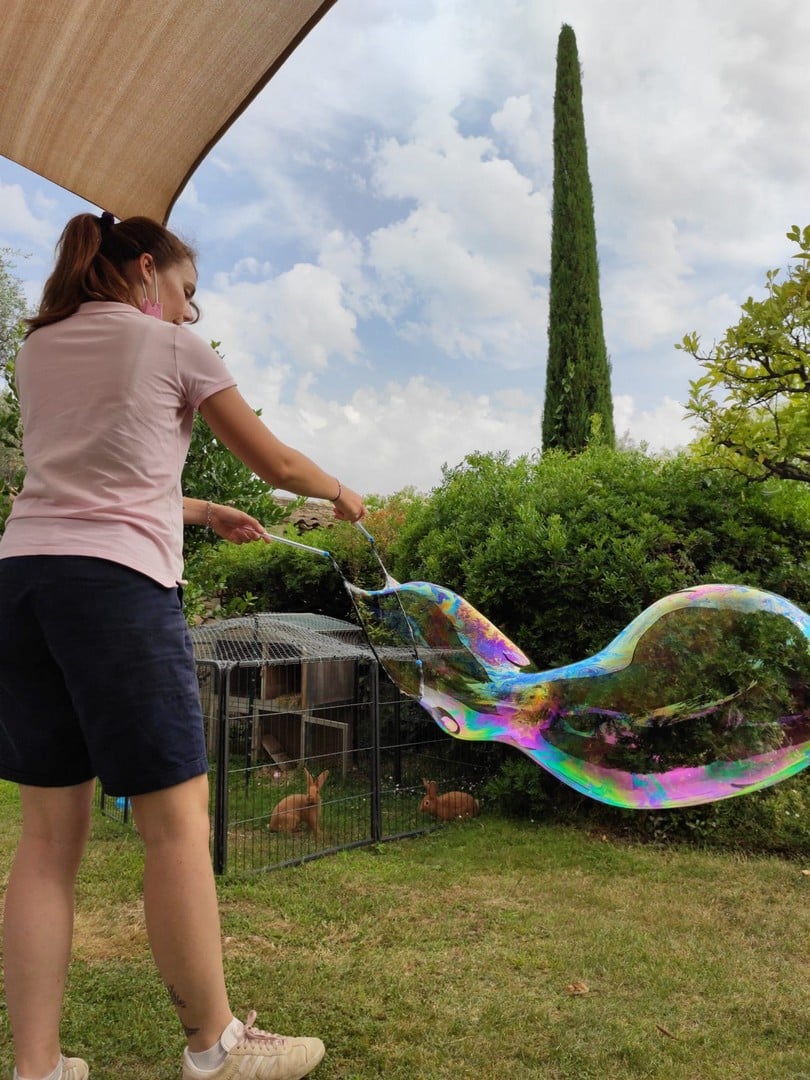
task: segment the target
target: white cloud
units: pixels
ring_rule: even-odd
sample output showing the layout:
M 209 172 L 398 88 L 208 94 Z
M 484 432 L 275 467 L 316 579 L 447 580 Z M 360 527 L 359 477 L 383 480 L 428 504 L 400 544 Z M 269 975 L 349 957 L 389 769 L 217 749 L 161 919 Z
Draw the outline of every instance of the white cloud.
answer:
M 619 439 L 627 438 L 636 445 L 645 444 L 653 451 L 674 450 L 687 445 L 696 435 L 692 422 L 687 419 L 682 403 L 667 397 L 652 409 L 640 409 L 631 395 L 615 395 L 613 399 L 615 431 Z
M 360 345 L 356 332 L 356 316 L 344 303 L 342 284 L 332 272 L 311 264 L 299 263 L 277 276 L 257 281 L 239 280 L 246 267 L 244 261 L 239 262 L 234 273 L 222 272 L 215 276 L 213 290 L 200 290 L 199 302 L 204 314 L 198 332 L 225 342 L 229 354 L 238 363 L 252 362 L 255 356 L 260 362 L 287 365 L 292 361 L 304 367 L 325 368 L 332 358 L 355 363 L 360 355 Z M 251 262 L 247 266 L 257 271 L 259 265 Z
M 373 232 L 369 238 L 369 262 L 379 277 L 392 319 L 405 312 L 408 321 L 402 332 L 412 339 L 426 338 L 449 356 L 491 357 L 494 363 L 513 367 L 536 362 L 538 337 L 545 337 L 546 289 L 535 281 L 547 266 L 550 224 L 547 196 L 532 189 L 531 181 L 517 170 L 513 163 L 497 156 L 492 142 L 484 137 L 462 137 L 451 119 L 421 116 L 416 126 L 419 134 L 407 141 L 387 139 L 373 153 L 374 188 L 384 197 L 404 199 L 415 207 L 405 216 Z
M 493 129 L 499 134 L 517 160 L 526 162 L 538 168 L 547 169 L 548 159 L 548 144 L 541 137 L 540 127 L 534 114 L 532 100 L 528 94 L 508 97 L 504 103 L 502 109 L 494 114 L 491 121 Z
M 53 225 L 49 220 L 34 213 L 29 204 L 29 199 L 20 184 L 6 184 L 0 181 L 0 235 L 4 238 L 3 243 L 23 245 L 32 244 L 37 246 L 50 245 L 53 240 Z M 50 209 L 50 205 L 46 203 L 44 209 Z
M 263 417 L 276 435 L 339 474 L 343 481 L 363 492 L 389 493 L 410 485 L 426 492 L 440 482 L 442 464 L 457 465 L 471 451 L 506 450 L 515 455 L 532 451 L 539 442 L 539 415 L 535 404 L 524 398 L 522 409 L 513 402 L 506 408 L 485 394 L 455 393 L 442 384 L 418 376 L 403 382 L 392 382 L 381 391 L 359 386 L 343 401 L 322 397 L 308 380 L 302 380 L 295 390 L 293 403 L 268 406 L 253 397 L 251 402 L 264 408 Z

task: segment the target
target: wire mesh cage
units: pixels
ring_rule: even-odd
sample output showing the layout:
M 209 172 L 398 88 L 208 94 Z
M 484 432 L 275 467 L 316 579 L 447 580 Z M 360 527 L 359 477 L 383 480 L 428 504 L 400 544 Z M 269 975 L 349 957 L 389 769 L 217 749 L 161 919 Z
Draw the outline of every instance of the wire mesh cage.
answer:
M 417 703 L 403 696 L 386 677 L 358 625 L 311 613 L 265 613 L 203 624 L 191 630 L 210 762 L 212 850 L 215 871 L 220 874 L 263 870 L 303 861 L 331 852 L 416 834 L 435 826 L 434 820 L 420 812 L 424 778 L 477 794 L 499 755 L 498 747 L 459 742 L 444 734 Z M 102 812 L 126 823 L 130 818 L 129 802 L 102 795 Z

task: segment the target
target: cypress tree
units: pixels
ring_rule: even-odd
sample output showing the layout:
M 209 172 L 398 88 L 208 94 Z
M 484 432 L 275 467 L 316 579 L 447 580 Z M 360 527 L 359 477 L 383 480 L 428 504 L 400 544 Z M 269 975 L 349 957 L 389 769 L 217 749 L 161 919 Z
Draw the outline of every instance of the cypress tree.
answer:
M 579 452 L 596 435 L 605 445 L 615 445 L 609 359 L 603 333 L 592 187 L 589 176 L 582 99 L 581 77 L 575 35 L 571 27 L 563 24 L 558 40 L 553 133 L 554 161 L 548 355 L 542 434 L 543 447 Z

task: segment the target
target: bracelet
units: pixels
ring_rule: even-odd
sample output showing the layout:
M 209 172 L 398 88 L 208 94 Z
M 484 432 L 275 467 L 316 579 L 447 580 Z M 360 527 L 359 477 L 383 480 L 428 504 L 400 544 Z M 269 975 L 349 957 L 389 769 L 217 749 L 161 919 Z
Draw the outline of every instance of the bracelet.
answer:
M 342 485 L 339 479 L 337 480 L 338 486 L 338 492 L 336 496 L 332 499 L 330 501 L 334 502 L 338 501 L 341 497 L 342 493 Z
M 212 508 L 212 504 L 209 500 L 206 505 L 206 519 L 205 524 L 207 528 L 213 530 Z

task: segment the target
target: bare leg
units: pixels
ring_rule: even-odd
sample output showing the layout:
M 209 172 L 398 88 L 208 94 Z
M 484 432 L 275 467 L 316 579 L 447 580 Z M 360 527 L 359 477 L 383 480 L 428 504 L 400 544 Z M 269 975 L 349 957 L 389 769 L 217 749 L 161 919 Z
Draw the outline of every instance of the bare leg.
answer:
M 56 1066 L 60 1056 L 59 1027 L 72 939 L 76 876 L 87 839 L 94 781 L 67 788 L 20 787 L 23 820 L 21 837 L 8 882 L 4 919 L 4 967 L 8 1014 L 14 1040 L 17 1070 L 24 1077 L 46 1077 Z
M 232 1018 L 224 980 L 218 903 L 209 849 L 208 782 L 205 774 L 170 789 L 131 798 L 135 819 L 146 848 L 144 902 L 148 936 L 156 964 L 185 1031 L 191 1052 L 203 1051 L 214 1045 Z

